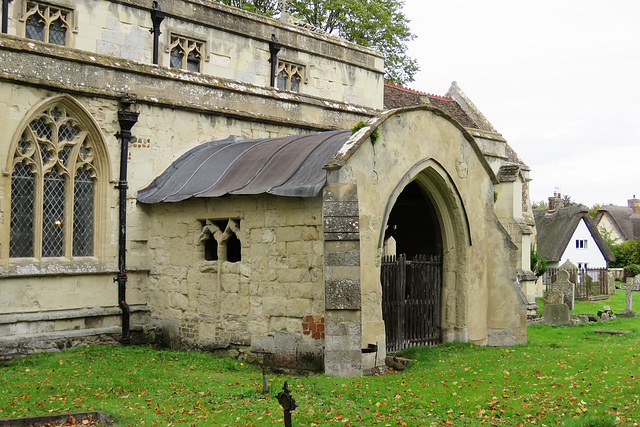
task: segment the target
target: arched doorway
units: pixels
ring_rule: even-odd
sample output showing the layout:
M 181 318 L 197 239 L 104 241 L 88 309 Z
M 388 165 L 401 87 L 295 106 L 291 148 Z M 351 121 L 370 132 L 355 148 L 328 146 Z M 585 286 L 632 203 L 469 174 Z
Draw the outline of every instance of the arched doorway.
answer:
M 411 346 L 436 344 L 442 341 L 441 323 L 443 246 L 441 229 L 434 206 L 428 195 L 416 181 L 412 181 L 403 190 L 398 197 L 388 217 L 384 239 L 384 255 L 381 268 L 382 299 L 387 351 L 392 352 Z

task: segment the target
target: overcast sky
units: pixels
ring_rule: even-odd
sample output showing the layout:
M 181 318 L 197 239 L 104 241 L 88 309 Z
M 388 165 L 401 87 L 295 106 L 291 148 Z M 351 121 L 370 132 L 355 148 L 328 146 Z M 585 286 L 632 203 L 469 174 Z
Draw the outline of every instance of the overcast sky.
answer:
M 512 0 L 406 0 L 404 10 L 417 37 L 410 45 L 409 55 L 419 60 L 421 71 L 408 87 L 443 96 L 454 80 L 532 170 L 531 201 L 547 200 L 556 187 L 576 201 L 590 206 L 597 202 L 624 205 L 635 194 L 640 197 L 640 4 L 637 0 L 539 0 L 535 2 Z

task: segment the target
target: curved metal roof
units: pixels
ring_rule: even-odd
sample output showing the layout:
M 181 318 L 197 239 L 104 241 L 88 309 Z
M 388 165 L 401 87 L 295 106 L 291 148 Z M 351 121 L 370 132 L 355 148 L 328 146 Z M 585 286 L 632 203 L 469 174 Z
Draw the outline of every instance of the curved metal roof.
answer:
M 138 192 L 137 199 L 143 203 L 176 202 L 193 197 L 217 197 L 227 194 L 257 194 L 266 193 L 283 196 L 306 197 L 313 197 L 317 195 L 326 182 L 326 170 L 322 168 L 338 151 L 351 136 L 350 131 L 345 129 L 334 131 L 267 139 L 246 140 L 236 136 L 231 136 L 223 140 L 209 142 L 197 146 L 180 157 L 148 186 Z

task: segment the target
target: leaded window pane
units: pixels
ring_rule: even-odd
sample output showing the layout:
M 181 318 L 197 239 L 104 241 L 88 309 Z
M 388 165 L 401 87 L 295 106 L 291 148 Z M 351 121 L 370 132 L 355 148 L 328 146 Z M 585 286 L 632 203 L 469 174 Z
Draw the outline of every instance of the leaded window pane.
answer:
M 58 134 L 58 138 L 60 142 L 65 141 L 71 141 L 79 134 L 80 130 L 78 127 L 74 126 L 69 122 L 67 122 L 59 128 Z
M 25 33 L 27 38 L 40 41 L 44 41 L 44 32 L 45 24 L 43 20 L 36 14 L 29 16 L 26 22 Z
M 10 231 L 10 257 L 34 257 L 34 220 L 35 198 L 35 178 L 29 166 L 22 164 L 17 164 L 11 178 L 11 208 Z
M 300 85 L 301 79 L 299 75 L 295 74 L 291 79 L 291 91 L 299 92 L 300 90 Z
M 276 83 L 277 88 L 282 89 L 287 89 L 286 86 L 287 78 L 283 70 L 277 75 L 277 85 Z
M 175 47 L 177 48 L 172 49 L 170 56 L 170 67 L 173 68 L 182 68 L 182 63 L 184 54 L 183 53 L 180 49 L 181 48 Z
M 70 154 L 72 150 L 72 146 L 64 146 L 62 150 L 58 153 L 59 158 L 62 160 L 64 166 L 67 167 Z
M 73 256 L 93 256 L 93 251 L 94 210 L 93 212 L 94 198 L 94 181 L 91 176 L 91 172 L 87 170 L 79 169 L 76 175 L 74 185 L 74 209 L 73 232 Z
M 51 125 L 47 123 L 46 118 L 42 117 L 38 119 L 33 121 L 29 125 L 39 138 L 44 139 L 51 141 L 52 139 L 53 133 Z
M 55 44 L 64 46 L 66 39 L 66 27 L 65 29 L 62 22 L 59 18 L 58 20 L 52 22 L 49 27 L 49 42 Z
M 188 55 L 187 60 L 187 70 L 189 71 L 196 72 L 200 72 L 200 59 L 198 55 L 195 51 L 191 51 Z
M 64 256 L 65 240 L 65 194 L 66 180 L 59 173 L 55 167 L 44 177 L 43 194 L 43 213 L 42 236 L 42 257 L 60 257 Z

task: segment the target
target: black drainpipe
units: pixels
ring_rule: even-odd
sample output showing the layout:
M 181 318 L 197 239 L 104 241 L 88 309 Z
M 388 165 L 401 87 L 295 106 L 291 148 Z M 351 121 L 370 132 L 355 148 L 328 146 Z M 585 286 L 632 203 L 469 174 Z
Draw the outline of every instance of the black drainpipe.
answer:
M 151 17 L 153 25 L 153 28 L 149 30 L 153 35 L 153 64 L 158 64 L 159 38 L 160 35 L 162 34 L 160 30 L 160 25 L 165 18 L 165 13 L 161 11 L 161 7 L 159 5 L 157 1 L 153 1 L 153 5 L 151 13 Z
M 7 34 L 8 32 L 8 11 L 9 3 L 14 0 L 2 0 L 2 33 Z
M 272 40 L 269 44 L 270 54 L 271 71 L 270 82 L 271 87 L 275 87 L 275 81 L 277 66 L 277 56 L 279 52 L 283 46 L 277 42 L 279 41 L 275 35 L 276 34 L 272 34 Z
M 126 301 L 126 284 L 127 280 L 126 269 L 126 198 L 128 185 L 127 176 L 128 145 L 131 138 L 131 128 L 137 123 L 139 112 L 132 111 L 130 108 L 136 101 L 135 97 L 127 95 L 122 98 L 120 108 L 117 113 L 120 127 L 120 132 L 114 135 L 121 140 L 120 176 L 119 181 L 116 187 L 119 189 L 119 247 L 118 264 L 119 272 L 117 277 L 113 280 L 118 282 L 118 298 L 119 306 L 122 311 L 122 336 L 121 343 L 127 346 L 130 342 L 130 312 L 129 307 Z

